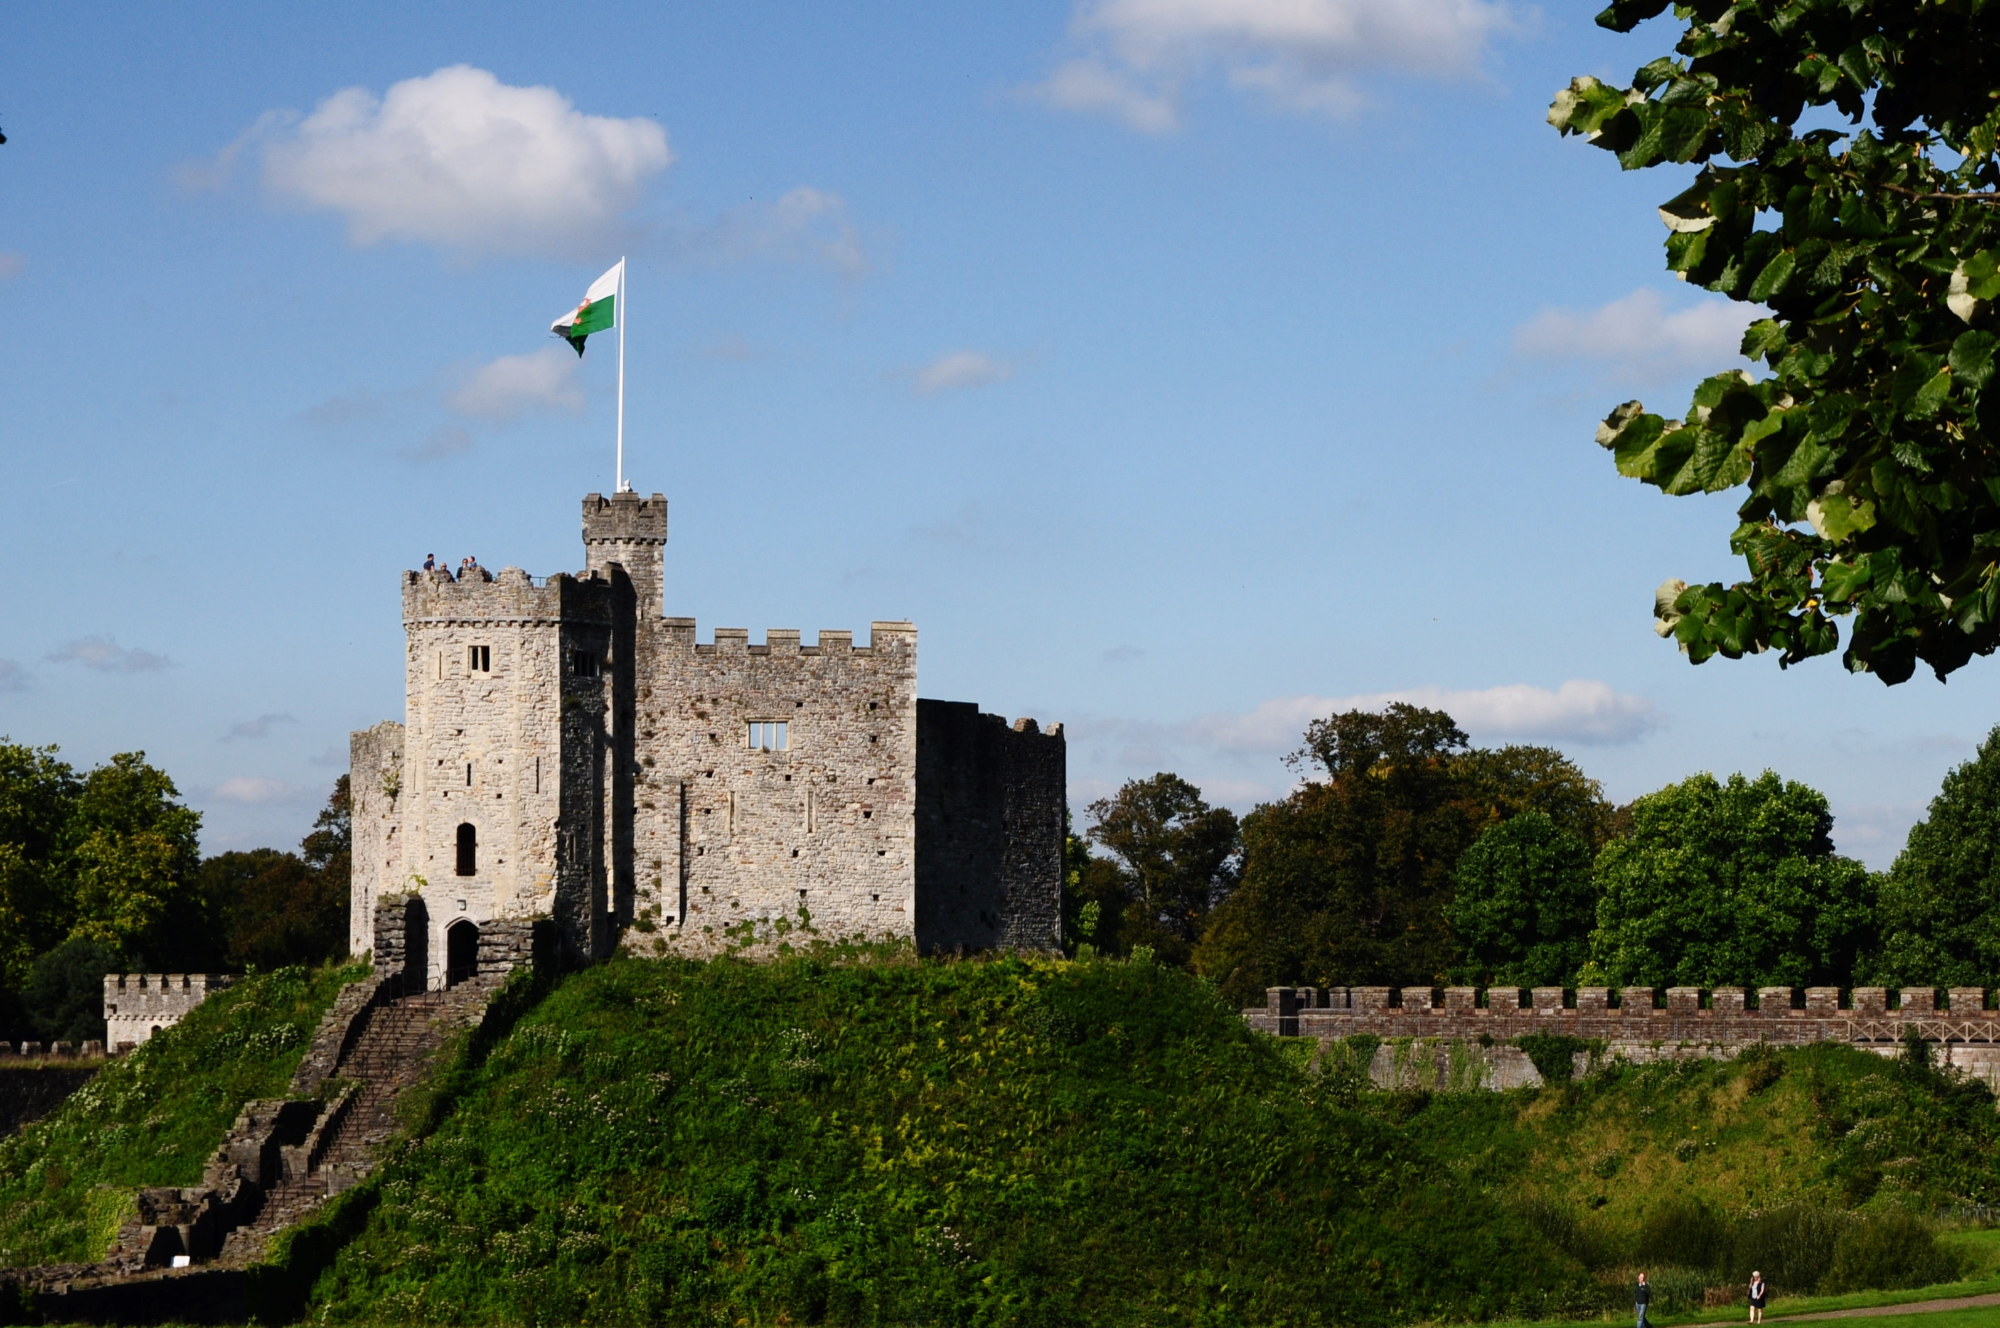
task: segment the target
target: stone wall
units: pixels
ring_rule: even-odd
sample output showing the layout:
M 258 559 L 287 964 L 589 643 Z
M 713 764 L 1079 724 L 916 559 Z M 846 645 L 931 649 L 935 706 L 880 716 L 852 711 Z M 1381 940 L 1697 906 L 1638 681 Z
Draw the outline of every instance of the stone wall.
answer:
M 375 899 L 415 889 L 432 921 L 423 963 L 431 987 L 443 983 L 451 925 L 537 917 L 552 919 L 570 962 L 600 957 L 632 932 L 685 954 L 716 953 L 748 924 L 808 923 L 820 936 L 917 938 L 918 917 L 916 628 L 906 622 L 876 621 L 864 646 L 847 631 L 826 630 L 809 646 L 795 629 L 773 629 L 755 646 L 744 628 L 720 628 L 702 645 L 693 619 L 662 617 L 667 506 L 662 496 L 622 493 L 583 500 L 584 573 L 537 582 L 524 572 L 403 573 L 407 730 L 384 724 L 355 736 L 356 839 L 352 947 L 364 946 Z M 972 764 L 948 800 L 982 826 L 978 851 L 954 852 L 971 877 L 943 865 L 923 875 L 963 893 L 936 936 L 939 944 L 1050 946 L 1058 942 L 1064 747 L 1059 732 L 1001 729 L 949 747 Z M 459 877 L 455 845 L 462 825 L 477 838 L 476 871 Z M 945 782 L 958 755 L 935 767 Z
M 1059 723 L 1044 734 L 1033 719 L 1020 719 L 1010 728 L 1002 716 L 980 713 L 976 704 L 921 700 L 917 703 L 916 938 L 919 950 L 1004 947 L 1046 950 L 1060 949 L 1066 766 L 1065 740 Z
M 2000 1042 L 2000 1011 L 1988 1009 L 1983 988 L 1952 988 L 1941 1003 L 1936 989 L 1862 987 L 1843 994 L 1842 988 L 1668 988 L 1663 994 L 1649 988 L 1488 988 L 1428 988 L 1286 988 L 1269 989 L 1265 1006 L 1244 1011 L 1251 1025 L 1284 1036 L 1342 1037 L 1363 1032 L 1383 1037 L 1510 1038 L 1533 1033 L 1556 1033 L 1611 1042 L 1704 1044 L 1766 1042 L 1789 1045 L 1831 1040 L 1894 1044 L 1911 1028 L 1929 1041 Z
M 401 893 L 412 886 L 403 871 L 400 832 L 401 785 L 404 773 L 404 725 L 386 720 L 372 728 L 350 734 L 350 789 L 352 836 L 352 879 L 350 909 L 350 954 L 359 955 L 370 950 L 373 943 L 372 924 L 376 899 L 387 893 Z
M 114 1050 L 145 1043 L 152 1034 L 173 1025 L 214 992 L 230 986 L 235 978 L 226 974 L 107 974 L 104 979 L 103 998 L 107 1032 L 106 1043 Z

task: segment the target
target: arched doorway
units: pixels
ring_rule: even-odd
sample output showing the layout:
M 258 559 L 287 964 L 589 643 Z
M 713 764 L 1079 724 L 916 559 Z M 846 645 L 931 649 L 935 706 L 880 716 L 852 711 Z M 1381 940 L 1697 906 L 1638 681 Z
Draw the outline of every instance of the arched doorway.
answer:
M 403 990 L 406 995 L 428 989 L 428 944 L 429 936 L 428 911 L 421 895 L 412 895 L 406 903 L 404 911 L 404 944 Z
M 461 919 L 451 924 L 446 933 L 447 958 L 446 987 L 455 986 L 477 974 L 478 927 L 472 921 Z

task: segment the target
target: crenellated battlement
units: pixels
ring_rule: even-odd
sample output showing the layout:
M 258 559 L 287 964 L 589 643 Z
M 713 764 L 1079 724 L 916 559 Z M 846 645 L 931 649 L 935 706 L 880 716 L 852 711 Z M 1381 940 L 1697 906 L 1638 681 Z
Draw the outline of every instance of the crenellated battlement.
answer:
M 599 542 L 616 542 L 664 545 L 668 537 L 668 505 L 662 494 L 656 492 L 646 499 L 630 491 L 616 493 L 608 498 L 598 493 L 590 493 L 584 498 L 582 536 L 586 546 Z
M 582 619 L 608 622 L 611 614 L 610 581 L 596 571 L 579 574 L 557 573 L 539 582 L 522 569 L 509 566 L 496 575 L 477 567 L 456 578 L 446 571 L 407 571 L 402 574 L 403 617 L 405 624 L 464 622 L 556 622 Z
M 113 1049 L 142 1043 L 159 1030 L 172 1026 L 209 996 L 232 985 L 235 977 L 225 974 L 140 974 L 106 974 L 103 980 L 104 1015 L 107 1025 L 107 1042 Z
M 2000 1010 L 1989 1008 L 1986 988 L 1950 987 L 1940 1003 L 1938 988 L 1832 987 L 1616 988 L 1420 987 L 1278 987 L 1267 990 L 1265 1006 L 1243 1011 L 1250 1025 L 1281 1036 L 1343 1037 L 1361 1033 L 1390 1038 L 1503 1039 L 1538 1033 L 1555 1033 L 1616 1043 L 1731 1044 L 1763 1041 L 1786 1044 L 1820 1042 L 1895 1043 L 1912 1029 L 1923 1039 L 1940 1042 L 2000 1043 Z
M 747 628 L 721 627 L 714 629 L 712 643 L 702 644 L 697 641 L 697 619 L 685 617 L 671 617 L 661 620 L 657 632 L 663 644 L 701 656 L 736 655 L 748 657 L 846 655 L 866 656 L 914 651 L 918 630 L 908 621 L 879 621 L 871 623 L 869 645 L 854 645 L 852 631 L 844 629 L 821 629 L 816 645 L 803 645 L 800 629 L 767 629 L 763 645 L 751 645 Z

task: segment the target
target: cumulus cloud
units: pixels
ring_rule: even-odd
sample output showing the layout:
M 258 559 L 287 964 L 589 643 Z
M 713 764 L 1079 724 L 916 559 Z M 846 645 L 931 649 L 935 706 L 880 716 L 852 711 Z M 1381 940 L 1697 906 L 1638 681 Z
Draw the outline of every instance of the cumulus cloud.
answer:
M 250 739 L 261 739 L 269 735 L 276 725 L 297 722 L 293 715 L 281 713 L 263 715 L 233 725 L 218 741 L 229 742 Z
M 344 218 L 354 244 L 413 240 L 472 253 L 574 253 L 614 236 L 641 199 L 643 186 L 674 160 L 664 129 L 652 120 L 585 115 L 553 87 L 510 87 L 485 70 L 459 65 L 393 84 L 381 97 L 358 86 L 337 92 L 300 120 L 260 120 L 264 184 L 273 195 L 310 210 L 332 211 Z M 233 144 L 217 161 L 224 171 L 237 149 Z
M 1210 714 L 1183 725 L 1184 736 L 1222 751 L 1248 754 L 1295 748 L 1310 720 L 1353 709 L 1379 711 L 1396 701 L 1448 712 L 1473 738 L 1611 744 L 1635 741 L 1653 729 L 1658 721 L 1651 700 L 1620 692 L 1596 680 L 1570 680 L 1552 690 L 1521 683 L 1471 690 L 1425 687 L 1337 698 L 1302 696 L 1270 700 L 1247 712 Z
M 1514 330 L 1513 352 L 1525 361 L 1592 366 L 1612 381 L 1636 385 L 1684 377 L 1693 373 L 1710 373 L 1741 365 L 1740 342 L 1747 326 L 1768 313 L 1762 307 L 1715 296 L 1671 312 L 1663 296 L 1651 288 L 1642 288 L 1595 309 L 1546 308 Z
M 10 659 L 0 658 L 0 692 L 26 691 L 29 684 L 29 676 L 25 668 L 17 662 Z
M 135 673 L 157 671 L 167 668 L 170 663 L 167 657 L 138 648 L 119 647 L 112 635 L 93 635 L 70 640 L 46 657 L 51 662 L 80 664 L 96 671 L 114 673 Z
M 210 790 L 211 800 L 250 806 L 266 806 L 298 803 L 310 799 L 313 795 L 311 790 L 276 779 L 237 776 L 225 780 Z
M 1063 109 L 1111 114 L 1136 130 L 1158 133 L 1176 128 L 1183 87 L 1195 78 L 1219 71 L 1230 85 L 1260 94 L 1280 110 L 1344 114 L 1363 104 L 1362 79 L 1387 71 L 1455 81 L 1479 77 L 1492 39 L 1517 27 L 1515 15 L 1503 0 L 1087 0 L 1076 11 L 1070 28 L 1086 53 L 1063 63 L 1031 93 Z
M 421 463 L 445 460 L 472 451 L 473 441 L 469 432 L 461 426 L 444 426 L 433 431 L 422 444 L 399 449 L 397 455 L 403 460 Z
M 1003 381 L 1011 377 L 1015 371 L 1013 365 L 982 352 L 966 350 L 948 352 L 912 374 L 914 390 L 925 396 L 958 389 L 973 388 Z
M 512 423 L 528 413 L 579 412 L 585 405 L 584 393 L 576 381 L 578 358 L 568 347 L 552 345 L 530 353 L 503 356 L 477 369 L 447 399 L 448 407 L 465 416 L 500 423 Z
M 0 251 L 0 280 L 10 279 L 25 269 L 25 257 L 18 252 Z

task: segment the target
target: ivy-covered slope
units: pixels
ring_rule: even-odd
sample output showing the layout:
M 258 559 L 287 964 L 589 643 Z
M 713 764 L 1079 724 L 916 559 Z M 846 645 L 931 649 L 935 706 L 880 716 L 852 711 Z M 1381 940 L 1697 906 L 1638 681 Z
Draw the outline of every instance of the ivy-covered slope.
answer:
M 100 1259 L 142 1187 L 198 1184 L 206 1160 L 248 1099 L 283 1095 L 312 1033 L 341 986 L 362 976 L 365 969 L 351 966 L 313 970 L 290 968 L 248 978 L 206 1000 L 179 1023 L 109 1065 L 53 1113 L 0 1143 L 0 1267 Z

